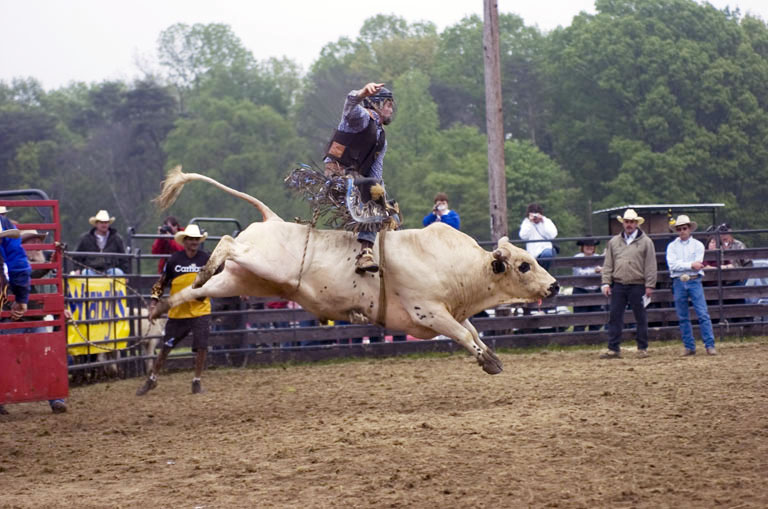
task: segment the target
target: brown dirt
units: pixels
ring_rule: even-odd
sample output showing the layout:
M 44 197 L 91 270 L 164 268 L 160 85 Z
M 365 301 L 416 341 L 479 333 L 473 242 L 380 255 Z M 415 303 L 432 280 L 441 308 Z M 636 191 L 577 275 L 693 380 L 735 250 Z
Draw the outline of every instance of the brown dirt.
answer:
M 203 381 L 205 394 L 190 395 L 190 372 L 161 376 L 159 388 L 140 399 L 133 394 L 142 381 L 134 379 L 73 389 L 68 414 L 52 415 L 44 402 L 7 406 L 12 415 L 0 417 L 0 507 L 282 507 L 495 507 L 653 508 L 670 507 L 768 507 L 768 381 L 768 338 L 753 342 L 722 344 L 719 357 L 678 358 L 681 346 L 658 346 L 648 359 L 597 360 L 597 350 L 500 355 L 507 369 L 499 376 L 488 376 L 466 356 L 420 359 L 396 359 L 282 368 L 206 371 Z

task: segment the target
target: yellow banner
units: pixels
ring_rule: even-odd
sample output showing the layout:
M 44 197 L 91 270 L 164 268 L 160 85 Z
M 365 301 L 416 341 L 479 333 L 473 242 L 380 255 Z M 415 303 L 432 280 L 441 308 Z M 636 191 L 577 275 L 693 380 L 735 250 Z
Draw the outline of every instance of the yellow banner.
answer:
M 103 300 L 108 297 L 126 297 L 125 278 L 103 278 L 70 278 L 66 280 L 65 295 L 70 299 L 88 298 L 93 300 L 76 302 L 68 301 L 67 306 L 74 320 L 91 320 L 117 318 L 122 318 L 130 315 L 126 299 Z M 68 345 L 82 343 L 89 341 L 99 341 L 123 338 L 130 336 L 130 325 L 128 319 L 109 322 L 71 325 L 67 326 Z M 98 354 L 126 347 L 126 341 L 98 345 L 85 345 L 68 348 L 68 354 L 73 355 Z

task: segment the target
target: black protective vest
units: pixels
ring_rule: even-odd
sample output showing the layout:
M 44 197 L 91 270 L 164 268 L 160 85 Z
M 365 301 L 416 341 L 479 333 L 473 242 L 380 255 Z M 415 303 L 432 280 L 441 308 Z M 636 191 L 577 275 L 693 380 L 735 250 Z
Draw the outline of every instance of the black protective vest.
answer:
M 377 123 L 372 115 L 367 128 L 358 133 L 350 133 L 336 130 L 327 148 L 326 157 L 339 162 L 342 166 L 356 170 L 363 176 L 370 177 L 370 169 L 376 158 L 383 148 L 385 143 L 385 132 L 382 128 L 381 136 L 377 139 Z

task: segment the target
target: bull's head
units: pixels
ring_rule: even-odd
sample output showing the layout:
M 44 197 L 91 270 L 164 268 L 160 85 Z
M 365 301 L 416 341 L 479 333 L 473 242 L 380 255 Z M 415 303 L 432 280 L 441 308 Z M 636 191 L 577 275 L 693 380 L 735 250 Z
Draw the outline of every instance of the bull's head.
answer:
M 497 244 L 497 248 L 492 252 L 493 259 L 491 263 L 492 270 L 496 274 L 505 273 L 504 279 L 509 282 L 509 292 L 511 296 L 529 300 L 550 297 L 558 292 L 559 286 L 554 278 L 544 269 L 538 263 L 528 252 L 513 245 L 509 242 L 508 237 L 502 237 Z

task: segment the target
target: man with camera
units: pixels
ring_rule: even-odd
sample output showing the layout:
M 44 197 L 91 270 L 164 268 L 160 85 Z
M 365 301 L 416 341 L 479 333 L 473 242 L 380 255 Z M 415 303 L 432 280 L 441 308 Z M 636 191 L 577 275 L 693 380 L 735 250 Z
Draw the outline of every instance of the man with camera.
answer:
M 435 222 L 442 222 L 458 230 L 460 229 L 460 219 L 459 215 L 448 207 L 448 198 L 446 194 L 442 192 L 435 194 L 434 201 L 434 206 L 431 212 L 423 218 L 423 226 L 427 226 Z
M 176 252 L 184 250 L 184 247 L 175 241 L 172 237 L 182 230 L 178 221 L 174 216 L 167 216 L 162 225 L 157 227 L 158 234 L 169 236 L 155 239 L 151 248 L 151 254 L 156 255 L 163 254 L 170 255 Z M 162 273 L 166 262 L 166 258 L 162 258 L 158 260 L 158 273 Z
M 551 266 L 551 259 L 556 256 L 557 250 L 550 241 L 556 237 L 558 233 L 557 229 L 553 222 L 547 217 L 543 215 L 543 208 L 537 203 L 532 203 L 527 206 L 526 215 L 521 224 L 519 234 L 520 239 L 527 241 L 526 245 L 526 249 L 546 271 Z

